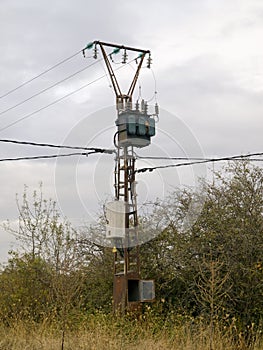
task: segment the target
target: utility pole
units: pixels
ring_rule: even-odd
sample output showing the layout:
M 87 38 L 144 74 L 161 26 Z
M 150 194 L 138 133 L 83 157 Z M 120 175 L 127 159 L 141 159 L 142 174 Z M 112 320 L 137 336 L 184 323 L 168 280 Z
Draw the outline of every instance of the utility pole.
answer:
M 106 234 L 106 238 L 110 239 L 112 243 L 114 256 L 114 278 L 113 303 L 114 313 L 122 315 L 129 311 L 140 311 L 142 302 L 147 301 L 152 301 L 154 298 L 154 281 L 141 280 L 140 267 L 140 235 L 138 223 L 136 183 L 135 176 L 135 158 L 134 148 L 141 148 L 150 145 L 151 137 L 155 135 L 155 121 L 154 117 L 158 112 L 158 105 L 155 106 L 155 114 L 148 114 L 148 104 L 142 100 L 133 104 L 132 97 L 144 59 L 147 57 L 147 67 L 150 68 L 151 62 L 151 54 L 149 50 L 143 50 L 122 45 L 118 45 L 99 41 L 95 41 L 87 45 L 86 49 L 94 49 L 94 58 L 97 58 L 99 47 L 107 68 L 116 97 L 117 118 L 115 122 L 117 127 L 117 131 L 114 137 L 114 143 L 116 148 L 115 171 L 114 175 L 115 201 L 107 204 L 106 209 L 106 217 L 107 221 Z M 111 64 L 110 60 L 113 61 L 112 56 L 122 52 L 122 63 L 126 65 L 129 52 L 137 55 L 134 60 L 137 62 L 137 68 L 127 93 L 123 94 Z M 109 54 L 107 50 L 111 50 Z

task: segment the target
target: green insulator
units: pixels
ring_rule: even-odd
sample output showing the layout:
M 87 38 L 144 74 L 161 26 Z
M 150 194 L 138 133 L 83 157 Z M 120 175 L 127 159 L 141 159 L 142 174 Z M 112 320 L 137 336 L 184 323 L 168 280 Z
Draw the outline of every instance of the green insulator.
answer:
M 93 46 L 93 42 L 91 42 L 87 44 L 85 48 L 86 49 L 91 49 Z
M 115 48 L 112 53 L 112 54 L 116 54 L 120 52 L 120 48 Z

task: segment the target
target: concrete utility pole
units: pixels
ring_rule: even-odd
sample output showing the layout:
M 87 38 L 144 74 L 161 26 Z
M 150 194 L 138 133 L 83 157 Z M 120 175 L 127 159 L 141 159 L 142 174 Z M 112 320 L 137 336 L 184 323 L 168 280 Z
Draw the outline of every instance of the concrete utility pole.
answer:
M 150 145 L 151 137 L 155 135 L 155 120 L 153 116 L 158 114 L 158 106 L 156 106 L 155 115 L 149 115 L 147 103 L 143 100 L 139 103 L 133 104 L 132 97 L 144 59 L 147 55 L 147 67 L 150 68 L 151 62 L 151 54 L 149 50 L 143 50 L 126 46 L 107 43 L 99 41 L 95 41 L 85 47 L 88 49 L 94 48 L 94 58 L 97 58 L 98 48 L 99 47 L 105 62 L 115 92 L 116 98 L 117 117 L 116 121 L 117 131 L 114 138 L 114 143 L 116 147 L 115 172 L 115 201 L 108 203 L 106 210 L 107 224 L 106 233 L 106 237 L 112 241 L 114 256 L 114 287 L 113 294 L 114 312 L 117 314 L 125 314 L 126 311 L 139 311 L 141 308 L 141 303 L 147 301 L 152 301 L 154 298 L 154 281 L 141 280 L 140 269 L 140 256 L 139 252 L 140 240 L 137 211 L 137 200 L 135 174 L 135 159 L 134 147 L 142 148 Z M 127 64 L 128 53 L 139 54 L 134 60 L 137 62 L 137 68 L 127 94 L 123 94 L 113 70 L 110 60 L 113 60 L 112 55 L 123 52 L 122 59 L 122 63 Z M 110 54 L 106 51 L 110 49 Z

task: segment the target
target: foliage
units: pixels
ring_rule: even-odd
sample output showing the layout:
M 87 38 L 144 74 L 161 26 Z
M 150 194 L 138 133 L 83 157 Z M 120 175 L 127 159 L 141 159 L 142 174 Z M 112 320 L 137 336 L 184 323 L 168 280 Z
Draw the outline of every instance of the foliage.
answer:
M 17 254 L 13 253 L 9 261 L 9 263 L 0 276 L 1 293 L 0 296 L 0 318 L 7 323 L 12 322 L 12 320 L 28 318 L 28 319 L 39 320 L 50 311 L 51 306 L 50 301 L 50 288 L 51 276 L 49 268 L 45 262 L 38 258 L 32 259 L 32 256 L 25 254 L 22 258 Z
M 244 349 L 257 343 L 263 321 L 263 170 L 243 161 L 238 163 L 229 164 L 222 172 L 216 173 L 213 183 L 202 181 L 199 189 L 174 190 L 164 201 L 156 200 L 151 213 L 140 218 L 142 236 L 150 235 L 156 237 L 140 247 L 141 257 L 142 277 L 154 279 L 156 286 L 156 303 L 150 306 L 146 304 L 141 321 L 145 330 L 149 327 L 153 333 L 165 329 L 166 339 L 173 326 L 180 327 L 186 324 L 191 328 L 191 338 L 195 334 L 199 340 L 203 337 L 205 346 L 210 349 L 217 348 L 219 334 Z M 63 333 L 62 346 L 68 331 L 92 320 L 95 313 L 97 321 L 105 328 L 105 312 L 111 312 L 113 257 L 111 250 L 100 246 L 91 237 L 97 237 L 104 222 L 103 215 L 95 226 L 86 228 L 85 232 L 77 232 L 57 210 L 55 201 L 43 199 L 42 190 L 35 191 L 30 200 L 26 187 L 21 203 L 17 200 L 19 215 L 19 226 L 17 231 L 7 225 L 6 229 L 15 234 L 24 249 L 18 253 L 11 253 L 9 261 L 0 274 L 0 317 L 7 325 L 20 320 L 30 320 L 41 323 L 46 320 L 59 326 Z M 130 324 L 131 318 L 135 323 L 139 321 L 131 315 L 130 322 L 121 324 L 122 332 L 128 327 L 127 333 L 131 332 Z
M 160 227 L 160 217 L 162 221 L 162 234 L 142 247 L 142 263 L 145 275 L 156 280 L 158 297 L 167 299 L 169 307 L 194 315 L 205 315 L 211 311 L 210 306 L 204 307 L 204 292 L 208 295 L 208 291 L 211 286 L 211 270 L 206 267 L 217 264 L 221 267 L 217 272 L 218 284 L 223 283 L 219 296 L 218 305 L 216 311 L 223 319 L 225 314 L 238 320 L 240 329 L 245 331 L 253 324 L 259 325 L 263 316 L 263 309 L 262 286 L 263 282 L 262 263 L 263 239 L 263 169 L 251 166 L 247 163 L 229 164 L 224 173 L 217 173 L 215 183 L 202 183 L 201 191 L 205 199 L 201 213 L 195 223 L 189 227 L 182 227 L 182 218 L 187 214 L 193 193 L 188 190 L 173 194 L 162 203 L 158 203 L 158 207 L 151 217 L 151 226 Z

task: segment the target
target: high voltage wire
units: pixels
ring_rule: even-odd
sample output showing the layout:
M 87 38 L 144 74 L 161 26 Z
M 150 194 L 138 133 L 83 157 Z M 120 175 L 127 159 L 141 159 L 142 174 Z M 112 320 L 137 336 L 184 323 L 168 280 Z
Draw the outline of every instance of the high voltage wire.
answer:
M 34 115 L 50 107 L 76 93 L 87 87 L 92 84 L 100 80 L 106 76 L 104 75 L 94 80 L 67 94 L 56 100 L 55 100 L 47 105 L 44 106 L 20 118 L 4 127 L 0 129 L 0 131 L 6 130 L 8 128 Z
M 0 99 L 1 99 L 16 91 L 26 85 L 30 83 L 40 77 L 56 68 L 66 62 L 70 60 L 82 52 L 83 56 L 86 58 L 91 58 L 91 57 L 95 58 L 95 56 L 89 56 L 89 57 L 85 55 L 85 50 L 91 48 L 90 44 L 88 44 L 85 48 L 80 50 L 68 57 L 59 62 L 33 77 L 23 83 L 12 89 L 8 91 L 2 95 L 0 95 Z M 114 51 L 107 55 L 112 58 L 112 55 L 116 53 L 118 53 L 113 50 Z M 73 76 L 79 73 L 84 70 L 86 69 L 84 67 L 84 69 L 77 72 L 68 78 L 68 79 Z M 102 60 L 103 59 L 99 59 L 97 62 L 97 63 Z M 4 113 L 5 111 L 1 112 Z
M 2 128 L 0 128 L 0 132 L 5 130 L 10 127 L 13 126 L 22 121 L 29 118 L 34 115 L 48 108 L 65 99 L 80 91 L 94 83 L 104 78 L 108 74 L 105 74 L 84 85 L 77 89 L 73 90 L 73 91 L 46 105 L 22 117 Z M 122 65 L 124 66 L 121 66 L 114 70 L 116 71 L 123 68 L 126 65 Z M 127 63 L 128 64 L 136 60 L 136 58 Z
M 7 143 L 17 144 L 21 145 L 25 145 L 41 147 L 46 147 L 64 149 L 74 149 L 83 150 L 92 151 L 100 153 L 106 153 L 110 154 L 115 153 L 115 150 L 101 148 L 91 147 L 75 146 L 63 145 L 59 145 L 47 143 L 41 143 L 25 141 L 21 141 L 8 139 L 0 139 L 0 142 Z
M 167 160 L 174 160 L 178 161 L 187 160 L 192 162 L 172 164 L 141 168 L 136 170 L 137 173 L 142 173 L 147 171 L 151 172 L 158 169 L 162 169 L 194 165 L 212 162 L 250 159 L 250 161 L 262 161 L 262 159 L 252 159 L 251 156 L 261 156 L 263 153 L 255 153 L 251 154 L 241 155 L 236 156 L 217 158 L 179 157 L 166 157 L 142 156 L 136 155 L 136 159 Z M 0 139 L 0 142 L 43 147 L 48 147 L 64 149 L 71 149 L 88 150 L 93 152 L 63 154 L 36 156 L 30 157 L 8 158 L 0 159 L 0 162 L 7 161 L 26 160 L 43 159 L 81 155 L 86 155 L 96 153 L 106 153 L 111 154 L 116 152 L 113 150 L 98 148 L 90 148 L 78 146 L 55 145 L 53 144 L 30 142 L 4 139 Z M 18 123 L 55 104 L 78 92 L 92 84 L 104 78 L 107 74 L 107 73 L 102 76 L 90 82 L 52 102 L 40 108 L 39 109 L 24 116 L 4 127 L 0 129 L 2 131 Z M 44 89 L 38 92 L 24 100 L 0 112 L 1 115 L 17 107 L 47 91 L 82 72 L 103 60 L 99 59 L 59 81 Z M 0 96 L 1 99 L 24 86 L 73 58 L 84 50 L 79 50 L 78 52 L 66 58 L 37 75 Z M 113 71 L 117 71 L 125 66 L 123 65 Z M 129 64 L 136 59 L 136 58 L 125 64 Z M 111 57 L 112 52 L 109 56 Z
M 28 80 L 14 88 L 1 95 L 0 98 L 1 99 L 16 91 L 26 85 L 30 83 L 40 77 L 54 69 L 66 62 L 70 60 L 83 51 L 81 50 L 78 51 L 72 55 L 66 58 L 52 66 L 48 68 L 42 72 Z
M 152 167 L 147 167 L 141 168 L 136 170 L 137 173 L 143 173 L 148 171 L 151 172 L 158 169 L 174 168 L 177 167 L 188 166 L 200 164 L 223 161 L 240 160 L 248 159 L 253 156 L 262 156 L 263 152 L 257 152 L 259 153 L 254 153 L 242 155 L 218 158 L 213 158 L 196 161 L 186 163 L 172 164 L 165 165 Z
M 77 71 L 61 80 L 38 92 L 29 97 L 6 109 L 0 112 L 0 115 L 2 115 L 7 112 L 14 109 L 19 106 L 27 102 L 36 97 L 49 90 L 70 79 L 75 76 L 91 67 L 96 64 L 99 63 L 102 59 L 99 60 L 94 62 Z

